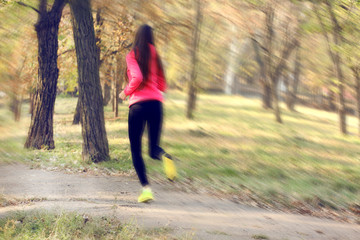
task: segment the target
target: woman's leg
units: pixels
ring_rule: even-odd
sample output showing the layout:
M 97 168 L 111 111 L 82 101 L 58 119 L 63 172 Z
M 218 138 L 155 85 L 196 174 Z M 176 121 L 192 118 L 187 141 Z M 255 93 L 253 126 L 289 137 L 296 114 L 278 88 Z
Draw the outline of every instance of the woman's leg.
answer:
M 162 103 L 158 101 L 149 101 L 151 102 L 147 102 L 148 106 L 147 111 L 148 134 L 149 144 L 149 153 L 150 157 L 154 159 L 161 160 L 161 157 L 164 152 L 164 151 L 160 146 L 160 141 L 162 128 L 163 116 L 163 110 Z
M 176 168 L 171 156 L 168 154 L 159 146 L 160 142 L 161 132 L 162 128 L 163 112 L 162 103 L 158 101 L 151 101 L 148 108 L 149 112 L 147 112 L 148 120 L 149 145 L 150 156 L 154 159 L 163 160 L 164 170 L 166 175 L 169 180 L 173 181 L 177 176 Z
M 128 124 L 128 130 L 131 149 L 132 158 L 133 164 L 139 179 L 142 186 L 145 186 L 149 184 L 146 174 L 146 168 L 142 157 L 142 153 L 141 142 L 146 120 L 145 115 L 144 107 L 139 103 L 138 103 L 131 106 L 129 111 Z

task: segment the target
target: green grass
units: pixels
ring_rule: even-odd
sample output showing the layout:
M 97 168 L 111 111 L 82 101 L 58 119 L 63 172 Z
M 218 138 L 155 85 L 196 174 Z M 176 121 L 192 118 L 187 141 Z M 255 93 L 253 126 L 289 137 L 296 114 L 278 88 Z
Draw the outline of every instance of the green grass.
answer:
M 261 108 L 260 100 L 243 98 L 239 96 L 232 96 L 200 94 L 194 120 L 185 119 L 186 96 L 178 92 L 171 92 L 166 96 L 165 109 L 165 117 L 162 141 L 163 149 L 182 160 L 178 163 L 179 175 L 179 185 L 186 182 L 191 184 L 193 188 L 204 188 L 225 194 L 241 196 L 251 194 L 264 203 L 279 203 L 290 208 L 293 202 L 301 202 L 326 205 L 334 209 L 347 208 L 360 202 L 360 138 L 356 136 L 357 119 L 348 116 L 348 128 L 351 135 L 345 136 L 340 134 L 336 114 L 298 106 L 298 112 L 289 112 L 282 105 L 282 116 L 284 124 L 275 123 L 273 112 Z M 76 104 L 76 98 L 57 97 L 54 120 L 54 134 L 56 149 L 50 151 L 42 150 L 27 151 L 22 149 L 29 121 L 28 117 L 24 116 L 21 124 L 15 125 L 6 113 L 6 119 L 1 118 L 1 125 L 12 126 L 12 130 L 0 139 L 2 146 L 5 145 L 5 149 L 1 149 L 1 161 L 22 160 L 41 167 L 54 167 L 76 171 L 89 171 L 104 170 L 111 173 L 123 172 L 134 174 L 127 133 L 127 104 L 121 105 L 119 118 L 114 119 L 110 107 L 105 107 L 107 137 L 108 135 L 111 161 L 99 164 L 81 161 L 81 127 L 71 125 L 72 117 Z M 147 139 L 144 137 L 143 146 L 144 157 L 147 163 L 150 178 L 162 181 L 164 177 L 161 164 L 147 157 Z M 2 114 L 7 110 L 1 108 Z
M 49 239 L 104 239 L 120 239 L 124 240 L 131 239 L 169 239 L 172 233 L 172 229 L 165 227 L 161 228 L 143 229 L 138 227 L 137 224 L 131 223 L 124 223 L 114 217 L 94 217 L 72 213 L 62 213 L 58 214 L 41 211 L 27 213 L 25 212 L 19 212 L 8 217 L 0 220 L 0 239 L 17 239 L 21 240 L 32 239 Z M 190 239 L 185 237 L 180 237 L 180 239 Z

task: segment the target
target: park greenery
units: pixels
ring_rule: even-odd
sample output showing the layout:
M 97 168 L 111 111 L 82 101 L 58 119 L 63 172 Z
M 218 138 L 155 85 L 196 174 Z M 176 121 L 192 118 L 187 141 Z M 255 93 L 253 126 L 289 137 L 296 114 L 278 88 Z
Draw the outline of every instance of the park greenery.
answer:
M 188 120 L 184 113 L 186 106 L 186 94 L 178 91 L 171 91 L 166 94 L 164 135 L 162 141 L 165 148 L 178 159 L 179 179 L 173 187 L 192 192 L 204 191 L 229 197 L 242 202 L 256 201 L 260 206 L 268 206 L 291 209 L 303 204 L 315 209 L 321 206 L 339 211 L 346 211 L 358 205 L 360 190 L 360 170 L 357 156 L 360 154 L 360 139 L 356 136 L 343 136 L 338 134 L 336 113 L 299 106 L 297 112 L 286 111 L 282 114 L 288 124 L 281 125 L 273 121 L 272 113 L 262 108 L 260 99 L 255 100 L 238 96 L 232 96 L 208 94 L 200 94 L 196 120 Z M 64 170 L 68 172 L 87 172 L 95 174 L 126 175 L 136 176 L 132 166 L 127 133 L 127 107 L 124 103 L 119 110 L 119 117 L 114 118 L 111 106 L 104 108 L 111 160 L 96 164 L 91 161 L 83 161 L 81 157 L 81 148 L 82 142 L 80 125 L 72 125 L 73 113 L 77 102 L 76 98 L 62 95 L 57 98 L 54 119 L 54 137 L 57 147 L 50 151 L 45 149 L 29 151 L 23 148 L 30 117 L 26 112 L 19 124 L 12 122 L 9 110 L 2 109 L 2 122 L 6 124 L 6 128 L 2 129 L 1 143 L 2 147 L 1 160 L 10 163 L 16 161 L 25 162 L 35 168 L 42 168 L 52 170 Z M 167 184 L 161 165 L 147 156 L 147 141 L 145 137 L 143 150 L 151 181 Z M 349 117 L 349 130 L 356 131 L 356 117 Z M 23 113 L 27 111 L 30 105 L 25 104 Z
M 135 222 L 123 223 L 114 217 L 94 217 L 73 213 L 68 213 L 62 212 L 57 214 L 38 211 L 30 214 L 25 214 L 21 212 L 15 214 L 5 219 L 0 219 L 0 239 L 95 239 L 104 239 L 121 239 L 125 240 L 136 239 L 168 239 L 173 231 L 172 229 L 166 227 L 149 229 L 140 229 Z M 190 233 L 178 237 L 178 239 L 193 239 Z
M 129 52 L 134 32 L 141 23 L 149 23 L 154 29 L 157 48 L 163 60 L 169 89 L 165 96 L 165 115 L 163 145 L 172 154 L 178 158 L 179 178 L 174 187 L 191 191 L 203 189 L 214 194 L 221 194 L 242 202 L 255 201 L 258 205 L 291 209 L 298 205 L 327 208 L 337 211 L 358 211 L 360 204 L 360 60 L 359 36 L 360 2 L 355 0 L 182 0 L 176 1 L 98 0 L 0 0 L 0 131 L 0 162 L 24 162 L 34 167 L 82 172 L 113 174 L 134 174 L 127 135 L 127 102 L 121 102 L 117 96 L 124 84 L 125 56 Z M 152 180 L 166 185 L 160 164 L 146 158 Z M 86 131 L 90 126 L 98 126 L 97 131 Z M 148 150 L 144 139 L 144 153 Z M 8 228 L 16 226 L 8 221 Z M 78 215 L 70 218 L 77 222 Z

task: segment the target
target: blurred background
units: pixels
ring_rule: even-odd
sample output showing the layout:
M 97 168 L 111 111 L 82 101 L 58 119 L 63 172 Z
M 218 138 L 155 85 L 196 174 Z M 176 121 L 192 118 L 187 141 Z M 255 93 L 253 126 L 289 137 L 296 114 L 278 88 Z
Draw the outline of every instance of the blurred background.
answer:
M 121 103 L 117 96 L 124 85 L 125 56 L 130 51 L 135 31 L 142 24 L 146 23 L 154 28 L 155 44 L 163 62 L 169 89 L 165 96 L 165 125 L 163 143 L 170 153 L 182 160 L 179 164 L 180 178 L 179 187 L 195 190 L 201 187 L 230 196 L 236 201 L 255 201 L 265 204 L 292 208 L 296 203 L 350 212 L 359 211 L 360 177 L 360 53 L 359 42 L 360 2 L 355 0 L 163 0 L 139 1 L 115 0 L 91 1 L 96 44 L 100 52 L 99 63 L 105 120 L 111 160 L 97 164 L 81 160 L 81 129 L 76 120 L 78 92 L 77 60 L 73 35 L 72 14 L 68 5 L 64 7 L 59 27 L 57 60 L 59 70 L 54 117 L 54 135 L 55 149 L 28 150 L 23 148 L 29 128 L 38 78 L 38 43 L 35 27 L 38 17 L 37 9 L 40 1 L 32 0 L 17 1 L 0 0 L 0 25 L 0 152 L 1 162 L 22 161 L 37 167 L 82 171 L 129 172 L 133 174 L 127 136 L 127 102 Z M 162 171 L 160 165 L 149 161 L 150 176 L 160 182 Z M 47 1 L 47 9 L 51 9 L 53 1 Z

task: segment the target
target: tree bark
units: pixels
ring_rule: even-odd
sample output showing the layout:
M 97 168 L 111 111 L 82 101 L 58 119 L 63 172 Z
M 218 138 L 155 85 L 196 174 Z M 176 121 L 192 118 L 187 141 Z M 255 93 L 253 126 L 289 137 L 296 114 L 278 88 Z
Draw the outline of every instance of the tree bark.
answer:
M 269 3 L 265 9 L 265 23 L 266 29 L 265 44 L 265 48 L 267 52 L 263 54 L 264 64 L 265 80 L 264 78 L 265 85 L 265 91 L 270 90 L 270 96 L 263 96 L 267 99 L 271 97 L 274 102 L 274 110 L 277 122 L 282 123 L 280 115 L 280 110 L 278 105 L 277 84 L 277 76 L 274 76 L 272 72 L 273 66 L 273 60 L 272 58 L 274 54 L 273 49 L 273 44 L 274 30 L 273 28 L 275 12 L 273 6 Z M 263 103 L 266 109 L 270 102 L 267 101 Z M 266 91 L 264 94 L 268 94 Z
M 79 79 L 79 94 L 81 109 L 81 119 L 83 142 L 83 149 L 82 156 L 85 161 L 101 162 L 109 159 L 109 153 L 108 142 L 106 134 L 103 107 L 102 102 L 103 104 L 99 74 L 99 59 L 97 53 L 92 13 L 91 12 L 90 0 L 73 0 L 69 2 L 72 14 L 73 22 L 73 31 L 77 58 Z
M 103 80 L 103 105 L 106 106 L 107 106 L 111 98 L 111 89 L 112 77 L 111 75 L 112 67 L 111 63 L 107 61 L 107 64 L 106 69 L 107 67 L 105 74 L 105 80 Z
M 335 69 L 336 74 L 339 81 L 338 87 L 339 93 L 338 91 L 339 103 L 338 109 L 339 115 L 339 119 L 340 129 L 343 134 L 347 134 L 346 117 L 346 107 L 344 95 L 344 90 L 345 82 L 344 77 L 341 66 L 341 59 L 340 55 L 337 51 L 333 51 L 333 61 Z M 327 0 L 326 0 L 326 4 L 329 12 L 332 23 L 333 36 L 334 42 L 336 46 L 339 46 L 342 39 L 342 38 L 341 34 L 342 30 L 338 22 L 332 7 L 332 4 Z
M 120 53 L 116 55 L 116 59 L 115 80 L 116 78 L 115 85 L 115 95 L 113 99 L 114 103 L 114 113 L 115 117 L 118 117 L 118 104 L 121 103 L 123 102 L 121 101 L 123 100 L 119 99 L 120 88 L 122 87 L 124 80 L 124 73 L 123 75 L 124 68 Z
M 196 3 L 196 16 L 194 29 L 193 36 L 193 40 L 191 52 L 192 58 L 192 67 L 190 79 L 188 86 L 188 90 L 187 109 L 186 116 L 189 120 L 193 118 L 193 112 L 195 108 L 196 104 L 196 97 L 197 87 L 196 80 L 197 74 L 198 56 L 198 49 L 200 38 L 200 29 L 202 18 L 201 4 L 201 0 L 196 0 L 195 5 Z
M 263 108 L 266 109 L 272 109 L 273 107 L 271 89 L 270 83 L 269 85 L 267 82 L 265 82 L 262 84 L 263 88 L 262 103 Z
M 269 64 L 267 65 L 269 74 L 271 80 L 271 84 L 272 94 L 274 99 L 276 122 L 282 123 L 280 114 L 280 110 L 277 91 L 279 79 L 282 74 L 283 70 L 286 68 L 287 60 L 290 56 L 293 51 L 298 44 L 298 37 L 300 26 L 300 21 L 298 20 L 297 28 L 291 39 L 288 39 L 289 35 L 287 32 L 285 43 L 283 49 L 279 58 L 278 62 L 275 64 L 271 57 L 273 53 L 272 48 L 273 23 L 274 14 L 274 10 L 272 6 L 270 6 L 269 16 L 267 18 L 272 20 L 267 20 L 267 24 L 268 34 L 266 35 L 270 35 L 269 39 L 270 39 L 269 47 L 267 47 L 268 53 L 264 55 L 267 56 Z
M 252 44 L 254 49 L 255 55 L 255 59 L 259 66 L 260 70 L 260 84 L 261 82 L 263 92 L 262 97 L 262 105 L 264 109 L 271 109 L 272 107 L 272 101 L 270 84 L 268 82 L 266 76 L 267 78 L 265 71 L 266 71 L 265 66 L 260 53 L 259 44 L 256 40 L 254 34 L 252 37 Z
M 100 8 L 98 8 L 96 12 L 96 27 L 95 38 L 96 44 L 97 56 L 99 60 L 99 64 L 101 63 L 100 58 L 101 60 L 101 34 L 104 20 L 103 19 L 101 15 L 102 9 Z
M 113 113 L 114 111 L 114 117 L 117 118 L 119 114 L 119 102 L 120 86 L 119 88 L 120 84 L 120 80 L 118 78 L 115 82 L 114 98 L 113 99 L 114 108 Z
M 103 106 L 107 106 L 111 98 L 111 82 L 112 84 L 111 77 L 111 64 L 110 60 L 106 62 L 104 58 L 102 62 L 101 59 L 101 40 L 102 42 L 101 35 L 102 33 L 104 20 L 102 16 L 102 10 L 103 9 L 99 8 L 96 11 L 96 15 L 95 22 L 96 26 L 95 33 L 96 48 L 99 66 L 100 67 L 105 61 L 105 65 L 107 63 L 105 75 L 105 80 L 101 81 L 103 86 L 102 90 L 103 96 Z
M 21 113 L 22 100 L 22 96 L 20 93 L 20 97 L 18 94 L 14 94 L 11 96 L 11 100 L 10 107 L 11 110 L 14 114 L 14 119 L 17 123 L 18 122 L 20 121 Z
M 273 28 L 274 18 L 275 13 L 272 5 L 268 4 L 265 9 L 265 22 L 266 30 L 264 46 L 267 52 L 263 54 L 264 81 L 263 87 L 264 87 L 263 105 L 266 109 L 268 108 L 272 108 L 272 101 L 273 99 L 276 105 L 276 101 L 274 97 L 276 93 L 276 89 L 273 85 L 271 81 L 272 81 L 272 74 L 273 60 L 272 58 L 274 54 L 273 51 L 273 42 L 274 32 Z M 276 106 L 274 110 L 276 111 Z
M 274 99 L 274 104 L 275 108 L 274 109 L 276 120 L 279 123 L 283 123 L 281 118 L 281 114 L 279 104 L 277 89 L 277 84 L 273 84 L 271 89 L 272 95 L 273 101 Z
M 327 42 L 328 50 L 329 55 L 332 60 L 334 67 L 335 72 L 337 77 L 339 81 L 338 88 L 339 92 L 338 95 L 339 99 L 338 108 L 339 120 L 340 130 L 343 134 L 347 134 L 346 123 L 346 109 L 344 95 L 344 84 L 345 84 L 341 66 L 341 58 L 338 52 L 331 49 L 331 44 L 338 46 L 342 40 L 341 34 L 342 30 L 340 26 L 337 21 L 337 19 L 333 10 L 332 5 L 328 0 L 325 1 L 329 13 L 332 26 L 333 43 L 332 43 L 326 31 L 326 28 L 324 22 L 319 13 L 317 5 L 313 3 L 313 8 L 318 20 L 320 24 L 325 38 Z
M 294 48 L 297 46 L 298 42 L 296 38 L 297 37 L 294 37 L 291 42 L 290 42 L 285 46 L 283 51 L 280 57 L 280 59 L 276 66 L 274 73 L 271 74 L 271 81 L 272 91 L 273 101 L 274 99 L 276 121 L 280 123 L 282 123 L 280 110 L 277 91 L 278 86 L 278 82 L 283 70 L 284 70 L 286 66 L 286 62 Z
M 330 111 L 336 111 L 337 107 L 336 106 L 336 96 L 334 91 L 330 89 L 329 88 L 328 99 L 328 106 Z M 333 83 L 332 85 L 334 85 Z
M 53 137 L 53 117 L 56 94 L 56 89 L 59 72 L 57 65 L 58 37 L 59 24 L 65 3 L 65 0 L 55 0 L 55 1 L 50 11 L 47 11 L 47 0 L 41 0 L 39 6 L 39 13 L 37 22 L 35 26 L 38 42 L 38 60 L 39 64 L 38 75 L 38 80 L 36 90 L 36 94 L 34 97 L 34 108 L 30 126 L 25 146 L 27 148 L 34 148 L 39 149 L 44 148 L 51 149 L 55 148 Z
M 290 111 L 294 111 L 295 104 L 297 99 L 297 93 L 299 82 L 300 82 L 301 66 L 300 46 L 297 46 L 295 59 L 294 64 L 293 82 L 287 84 L 287 89 L 286 104 L 288 108 Z

